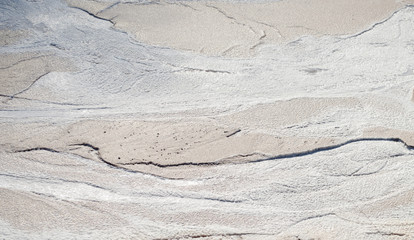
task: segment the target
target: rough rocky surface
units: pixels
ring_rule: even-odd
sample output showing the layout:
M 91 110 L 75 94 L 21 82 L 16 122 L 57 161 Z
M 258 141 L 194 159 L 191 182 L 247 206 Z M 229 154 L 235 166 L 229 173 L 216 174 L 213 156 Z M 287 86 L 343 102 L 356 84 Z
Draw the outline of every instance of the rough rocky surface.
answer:
M 82 0 L 78 1 L 32 0 L 3 0 L 0 4 L 0 238 L 9 239 L 341 239 L 414 239 L 414 233 L 414 2 L 387 0 L 353 1 L 293 0 L 252 2 L 246 1 L 144 1 Z

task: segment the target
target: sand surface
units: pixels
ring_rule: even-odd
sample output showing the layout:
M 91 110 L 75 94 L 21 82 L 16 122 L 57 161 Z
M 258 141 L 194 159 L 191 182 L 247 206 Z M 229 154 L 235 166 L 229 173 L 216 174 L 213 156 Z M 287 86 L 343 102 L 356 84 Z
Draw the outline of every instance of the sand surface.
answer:
M 340 0 L 228 1 L 180 1 L 44 0 L 40 1 L 6 0 L 0 4 L 0 239 L 318 239 L 414 239 L 414 2 L 387 0 L 351 1 Z
M 81 1 L 69 0 L 70 6 L 79 7 L 97 16 L 111 21 L 116 28 L 126 31 L 139 41 L 159 46 L 164 46 L 211 55 L 238 56 L 246 56 L 254 54 L 259 46 L 266 43 L 275 43 L 291 41 L 303 35 L 339 35 L 354 34 L 364 30 L 377 20 L 385 19 L 397 10 L 408 4 L 411 1 L 377 0 L 362 1 L 356 0 L 349 1 L 301 0 L 280 1 L 251 3 L 242 2 L 198 1 L 194 2 L 166 1 L 153 1 L 143 4 L 134 4 L 134 2 L 111 2 L 105 3 L 88 0 Z

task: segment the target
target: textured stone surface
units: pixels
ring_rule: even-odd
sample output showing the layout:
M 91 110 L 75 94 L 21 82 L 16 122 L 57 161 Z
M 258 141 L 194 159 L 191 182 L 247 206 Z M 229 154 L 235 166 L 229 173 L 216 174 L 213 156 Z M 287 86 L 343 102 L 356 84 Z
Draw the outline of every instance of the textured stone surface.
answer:
M 414 2 L 386 0 L 352 1 L 291 0 L 254 2 L 246 1 L 99 1 L 5 0 L 0 3 L 0 209 L 0 238 L 9 239 L 341 239 L 414 239 L 414 106 L 413 97 L 414 75 Z

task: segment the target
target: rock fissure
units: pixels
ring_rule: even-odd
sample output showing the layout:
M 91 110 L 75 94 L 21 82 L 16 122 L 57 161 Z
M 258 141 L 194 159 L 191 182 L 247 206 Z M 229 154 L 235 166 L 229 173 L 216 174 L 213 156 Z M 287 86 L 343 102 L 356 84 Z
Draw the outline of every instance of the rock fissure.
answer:
M 392 13 L 390 16 L 383 20 L 374 24 L 370 27 L 369 28 L 358 33 L 344 38 L 341 38 L 342 40 L 347 39 L 349 39 L 357 37 L 366 33 L 372 30 L 376 27 L 382 24 L 383 24 L 388 21 L 399 12 L 408 8 L 414 8 L 414 5 L 406 5 L 406 6 Z
M 140 174 L 152 176 L 157 178 L 169 180 L 181 180 L 184 178 L 171 178 L 165 177 L 158 175 L 130 169 L 126 168 L 110 162 L 104 159 L 101 155 L 99 151 L 99 148 L 87 143 L 82 143 L 80 144 L 71 144 L 68 146 L 82 146 L 87 147 L 95 151 L 96 155 L 99 160 L 112 168 L 124 171 L 131 173 L 140 173 Z M 80 157 L 91 160 L 93 160 L 94 159 L 87 158 L 78 154 L 63 152 L 65 151 L 59 151 L 51 148 L 43 147 L 34 147 L 36 148 L 32 148 L 19 150 L 14 151 L 14 153 L 18 153 L 36 151 L 46 151 L 54 153 L 67 154 L 71 154 Z
M 5 67 L 0 67 L 0 70 L 4 70 L 10 68 L 19 64 L 23 62 L 30 61 L 36 59 L 38 59 L 44 57 L 56 56 L 56 54 L 45 54 L 47 55 L 43 55 L 35 56 L 30 58 L 26 58 L 13 63 L 12 64 Z
M 214 9 L 225 17 L 227 18 L 234 23 L 241 26 L 246 27 L 255 34 L 257 34 L 257 32 L 250 26 L 237 20 L 237 19 L 232 16 L 228 15 L 226 12 L 219 8 L 215 6 L 206 4 L 206 7 Z
M 122 2 L 119 1 L 117 2 L 116 2 L 101 10 L 96 13 L 96 15 L 98 15 L 106 11 L 107 10 L 108 10 L 116 6 Z
M 315 154 L 316 153 L 333 150 L 349 144 L 357 142 L 370 141 L 385 141 L 398 142 L 403 144 L 406 149 L 410 150 L 414 150 L 414 146 L 411 146 L 405 143 L 402 139 L 398 138 L 360 138 L 356 139 L 352 139 L 342 143 L 334 145 L 317 148 L 305 151 L 278 155 L 260 159 L 240 162 L 236 162 L 234 159 L 247 157 L 259 154 L 257 153 L 245 154 L 241 154 L 229 157 L 212 162 L 188 162 L 168 164 L 164 164 L 158 163 L 151 161 L 147 161 L 124 163 L 113 163 L 104 159 L 99 152 L 99 148 L 93 145 L 88 143 L 71 144 L 68 146 L 81 146 L 89 148 L 95 151 L 97 157 L 101 161 L 112 167 L 120 169 L 131 172 L 136 172 L 143 173 L 143 172 L 132 170 L 122 166 L 135 165 L 149 165 L 161 168 L 168 168 L 186 166 L 214 166 L 230 164 L 247 164 L 256 163 L 275 160 L 287 159 Z M 17 152 L 24 152 L 37 151 L 41 150 L 48 151 L 56 153 L 63 153 L 52 148 L 42 147 L 35 147 L 37 148 L 32 148 L 14 151 Z M 359 169 L 350 175 L 353 176 L 368 175 L 368 173 L 358 174 Z M 376 171 L 379 171 L 386 166 L 386 163 L 382 166 L 383 167 Z
M 153 239 L 156 240 L 173 240 L 188 239 L 188 238 L 195 239 L 202 238 L 221 237 L 225 237 L 240 236 L 238 237 L 249 235 L 273 235 L 275 234 L 259 233 L 220 233 L 218 234 L 207 234 L 191 235 L 187 235 L 176 237 L 159 238 Z
M 82 106 L 82 104 L 68 103 L 64 103 L 49 101 L 34 99 L 23 97 L 16 96 L 4 94 L 0 94 L 0 97 L 3 97 L 13 99 L 19 99 L 23 100 L 32 101 L 43 103 L 56 105 L 73 106 Z
M 114 24 L 114 22 L 112 20 L 97 16 L 98 15 L 94 14 L 91 12 L 79 7 L 73 6 L 68 6 L 71 8 L 76 9 L 82 11 L 95 18 L 101 20 L 108 22 L 110 22 L 113 26 Z
M 409 145 L 401 139 L 399 138 L 359 138 L 355 139 L 352 139 L 339 144 L 322 147 L 317 148 L 310 150 L 294 153 L 284 154 L 271 157 L 268 158 L 251 161 L 249 163 L 261 162 L 275 160 L 281 159 L 285 159 L 310 155 L 320 152 L 328 151 L 333 150 L 352 143 L 367 141 L 383 141 L 398 142 L 403 144 L 406 149 L 410 150 L 414 150 L 414 146 Z
M 229 164 L 246 164 L 262 162 L 276 160 L 287 159 L 296 157 L 300 157 L 314 154 L 320 152 L 328 151 L 333 150 L 346 145 L 357 142 L 368 141 L 385 141 L 398 142 L 403 144 L 406 148 L 410 150 L 414 150 L 414 146 L 407 145 L 404 141 L 399 138 L 361 138 L 349 140 L 343 143 L 338 144 L 324 147 L 317 148 L 305 151 L 293 153 L 285 154 L 278 155 L 260 159 L 248 161 L 238 162 L 234 161 L 235 158 L 242 157 L 247 157 L 259 154 L 258 153 L 244 154 L 236 155 L 231 157 L 227 157 L 213 162 L 202 162 L 198 163 L 192 162 L 188 162 L 173 164 L 165 164 L 155 163 L 151 161 L 145 162 L 117 163 L 120 165 L 150 165 L 162 168 L 176 167 L 185 166 L 213 166 Z
M 403 233 L 389 232 L 378 231 L 374 232 L 366 232 L 366 234 L 378 234 L 384 236 L 398 236 L 403 237 L 401 236 L 405 236 L 407 235 Z

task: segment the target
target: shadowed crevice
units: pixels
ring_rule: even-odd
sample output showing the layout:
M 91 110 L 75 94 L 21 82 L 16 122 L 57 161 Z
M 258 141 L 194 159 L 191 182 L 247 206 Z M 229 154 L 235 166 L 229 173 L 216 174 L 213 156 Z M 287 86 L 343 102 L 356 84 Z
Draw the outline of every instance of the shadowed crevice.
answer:
M 357 139 L 353 139 L 339 144 L 322 147 L 317 148 L 305 151 L 286 154 L 277 155 L 250 161 L 238 162 L 231 160 L 226 159 L 213 162 L 203 162 L 197 163 L 193 162 L 189 162 L 173 164 L 165 164 L 155 163 L 151 161 L 147 162 L 118 163 L 121 165 L 149 165 L 161 168 L 177 167 L 186 166 L 213 166 L 231 164 L 246 164 L 262 162 L 276 160 L 287 159 L 315 154 L 321 152 L 333 150 L 344 146 L 352 143 L 361 142 L 368 141 L 366 142 L 379 141 L 385 141 L 402 143 L 407 150 L 414 150 L 414 146 L 407 145 L 402 139 L 398 138 L 359 138 Z M 231 157 L 231 159 L 234 159 L 238 157 L 246 157 L 254 155 L 258 153 L 253 153 L 251 154 L 239 155 Z
M 345 142 L 339 144 L 316 148 L 309 150 L 305 151 L 286 154 L 282 154 L 259 159 L 241 162 L 235 162 L 234 159 L 238 157 L 247 157 L 252 156 L 258 153 L 247 154 L 243 155 L 242 154 L 234 156 L 229 159 L 220 160 L 213 162 L 188 162 L 172 164 L 163 164 L 152 162 L 153 161 L 145 162 L 119 163 L 113 163 L 104 159 L 101 155 L 98 149 L 100 148 L 88 143 L 71 144 L 68 146 L 81 146 L 89 148 L 95 152 L 95 154 L 99 160 L 114 168 L 115 168 L 134 173 L 141 173 L 148 174 L 144 172 L 132 170 L 122 166 L 143 165 L 152 166 L 160 168 L 167 168 L 187 166 L 195 166 L 199 167 L 214 166 L 232 164 L 248 164 L 269 161 L 287 159 L 306 156 L 322 152 L 333 150 L 344 146 L 352 143 L 361 142 L 395 142 L 403 144 L 404 147 L 409 150 L 414 150 L 414 146 L 409 145 L 400 138 L 360 138 L 356 139 L 352 139 Z M 35 147 L 37 148 L 32 148 L 14 151 L 17 152 L 24 152 L 37 151 L 42 150 L 57 153 L 65 153 L 51 148 L 43 147 Z M 161 177 L 157 175 L 149 174 L 155 176 Z
M 255 235 L 262 236 L 266 235 L 268 236 L 273 235 L 275 234 L 259 233 L 221 233 L 223 234 L 217 233 L 219 234 L 207 234 L 191 235 L 187 235 L 174 237 L 160 238 L 152 239 L 155 240 L 171 240 L 190 239 L 200 239 L 204 238 L 221 237 L 240 237 L 248 235 Z
M 406 9 L 409 8 L 414 8 L 414 5 L 406 5 L 406 6 L 394 12 L 387 18 L 381 21 L 374 24 L 370 27 L 369 28 L 358 33 L 344 38 L 341 38 L 342 40 L 347 39 L 354 38 L 364 34 L 372 30 L 379 25 L 383 24 L 389 20 L 394 16 L 401 11 Z

